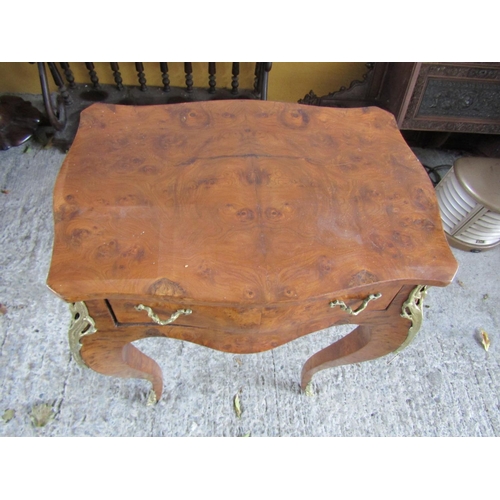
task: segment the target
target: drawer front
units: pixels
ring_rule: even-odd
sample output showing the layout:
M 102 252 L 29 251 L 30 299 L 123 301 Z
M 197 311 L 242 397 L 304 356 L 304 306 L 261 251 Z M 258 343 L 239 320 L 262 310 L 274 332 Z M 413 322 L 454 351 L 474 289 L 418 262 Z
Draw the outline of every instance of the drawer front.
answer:
M 253 333 L 277 332 L 291 326 L 300 325 L 310 325 L 312 332 L 315 324 L 320 329 L 335 323 L 356 323 L 356 319 L 361 318 L 369 311 L 385 311 L 402 286 L 396 285 L 382 287 L 374 285 L 353 293 L 348 292 L 318 300 L 301 303 L 260 306 L 223 307 L 199 305 L 182 305 L 178 303 L 162 301 L 149 301 L 145 298 L 137 301 L 123 300 L 107 300 L 118 323 L 124 325 L 128 324 L 161 325 L 155 319 L 168 326 L 188 326 L 236 333 L 240 332 Z M 174 313 L 190 308 L 191 314 Z M 178 316 L 170 323 L 166 323 L 173 315 Z M 339 303 L 331 308 L 330 303 L 335 301 Z M 363 310 L 356 314 L 362 308 Z
M 263 310 L 261 326 L 263 330 L 272 331 L 285 324 L 290 326 L 309 325 L 311 332 L 334 324 L 351 323 L 356 324 L 357 320 L 361 320 L 366 313 L 386 310 L 401 289 L 401 285 L 376 285 L 354 293 L 347 292 L 340 294 L 334 294 L 330 297 L 286 307 L 267 307 Z M 333 302 L 338 302 L 334 307 L 329 306 Z M 381 294 L 378 298 L 374 297 L 370 299 L 370 295 L 374 296 Z
M 123 324 L 159 324 L 151 316 L 163 322 L 167 321 L 179 310 L 191 310 L 190 314 L 181 314 L 168 325 L 190 326 L 235 331 L 258 331 L 261 319 L 261 307 L 224 307 L 193 305 L 182 305 L 177 303 L 162 301 L 151 301 L 145 298 L 137 301 L 119 300 L 107 300 L 118 323 Z M 140 307 L 141 304 L 151 309 L 151 311 Z

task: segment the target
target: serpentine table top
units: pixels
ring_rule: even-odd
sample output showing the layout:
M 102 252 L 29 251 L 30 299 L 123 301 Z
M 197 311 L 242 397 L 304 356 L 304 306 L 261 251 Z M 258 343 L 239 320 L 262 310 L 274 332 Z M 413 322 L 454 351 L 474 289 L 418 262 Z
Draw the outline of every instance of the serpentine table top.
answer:
M 59 173 L 54 192 L 55 238 L 48 285 L 59 297 L 72 304 L 73 320 L 70 330 L 70 346 L 77 361 L 104 374 L 150 379 L 154 386 L 153 401 L 162 395 L 162 374 L 157 364 L 129 343 L 151 335 L 178 338 L 228 352 L 257 352 L 276 347 L 298 337 L 342 322 L 362 325 L 306 363 L 301 381 L 304 388 L 318 369 L 377 357 L 402 347 L 421 320 L 421 304 L 428 285 L 447 286 L 458 269 L 444 235 L 433 187 L 420 163 L 403 140 L 392 115 L 377 108 L 335 109 L 265 101 L 228 100 L 138 107 L 96 103 L 82 112 L 78 133 Z

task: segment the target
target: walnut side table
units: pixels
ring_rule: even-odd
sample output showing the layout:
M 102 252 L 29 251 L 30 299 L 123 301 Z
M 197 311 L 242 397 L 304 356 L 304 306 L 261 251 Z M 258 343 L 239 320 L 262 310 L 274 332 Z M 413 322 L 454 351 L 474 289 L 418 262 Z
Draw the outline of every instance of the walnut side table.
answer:
M 54 189 L 55 237 L 48 286 L 60 297 L 71 304 L 73 319 L 69 334 L 71 351 L 78 362 L 103 374 L 147 379 L 153 384 L 152 400 L 160 400 L 163 384 L 159 365 L 130 343 L 146 337 L 172 337 L 231 353 L 253 353 L 268 350 L 332 325 L 351 323 L 360 325 L 349 334 L 311 357 L 303 367 L 301 384 L 304 389 L 315 372 L 330 367 L 373 359 L 404 348 L 416 334 L 422 321 L 422 302 L 428 286 L 447 286 L 458 268 L 444 235 L 434 191 L 426 173 L 401 136 L 392 115 L 377 108 L 334 109 L 273 102 L 236 100 L 136 107 L 96 104 L 83 111 L 77 136 L 63 164 Z

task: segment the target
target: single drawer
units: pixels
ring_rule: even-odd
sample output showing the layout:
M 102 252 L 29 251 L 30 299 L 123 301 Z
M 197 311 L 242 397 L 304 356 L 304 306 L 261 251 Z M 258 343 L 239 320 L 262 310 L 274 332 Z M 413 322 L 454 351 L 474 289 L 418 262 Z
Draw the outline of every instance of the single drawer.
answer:
M 187 326 L 230 332 L 262 333 L 277 331 L 287 326 L 312 324 L 325 325 L 337 323 L 343 319 L 354 324 L 356 319 L 371 311 L 381 311 L 387 308 L 400 289 L 399 285 L 373 285 L 354 291 L 349 291 L 316 300 L 283 304 L 269 304 L 265 306 L 247 306 L 232 307 L 199 305 L 195 304 L 189 305 L 166 301 L 152 301 L 147 297 L 133 301 L 127 300 L 107 300 L 118 323 L 123 324 L 147 324 L 164 326 L 168 325 Z M 330 304 L 337 302 L 334 307 Z

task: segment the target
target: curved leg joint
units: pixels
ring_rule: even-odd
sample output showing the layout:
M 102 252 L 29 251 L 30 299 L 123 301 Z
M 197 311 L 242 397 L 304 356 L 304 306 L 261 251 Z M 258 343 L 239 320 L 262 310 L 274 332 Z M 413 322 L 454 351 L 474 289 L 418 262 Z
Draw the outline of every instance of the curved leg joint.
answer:
M 375 359 L 390 353 L 399 347 L 406 340 L 408 333 L 408 323 L 406 319 L 399 317 L 387 318 L 385 323 L 370 325 L 361 325 L 341 339 L 315 354 L 306 362 L 303 368 L 301 378 L 301 388 L 306 390 L 314 374 L 325 369 Z
M 87 366 L 95 371 L 105 375 L 116 376 L 124 378 L 139 378 L 149 380 L 152 384 L 152 390 L 149 395 L 147 404 L 152 405 L 159 401 L 161 397 L 163 389 L 163 381 L 161 368 L 155 361 L 144 354 L 131 343 L 127 343 L 124 345 L 118 340 L 113 339 L 97 338 L 91 336 L 86 338 L 82 348 L 82 357 Z

